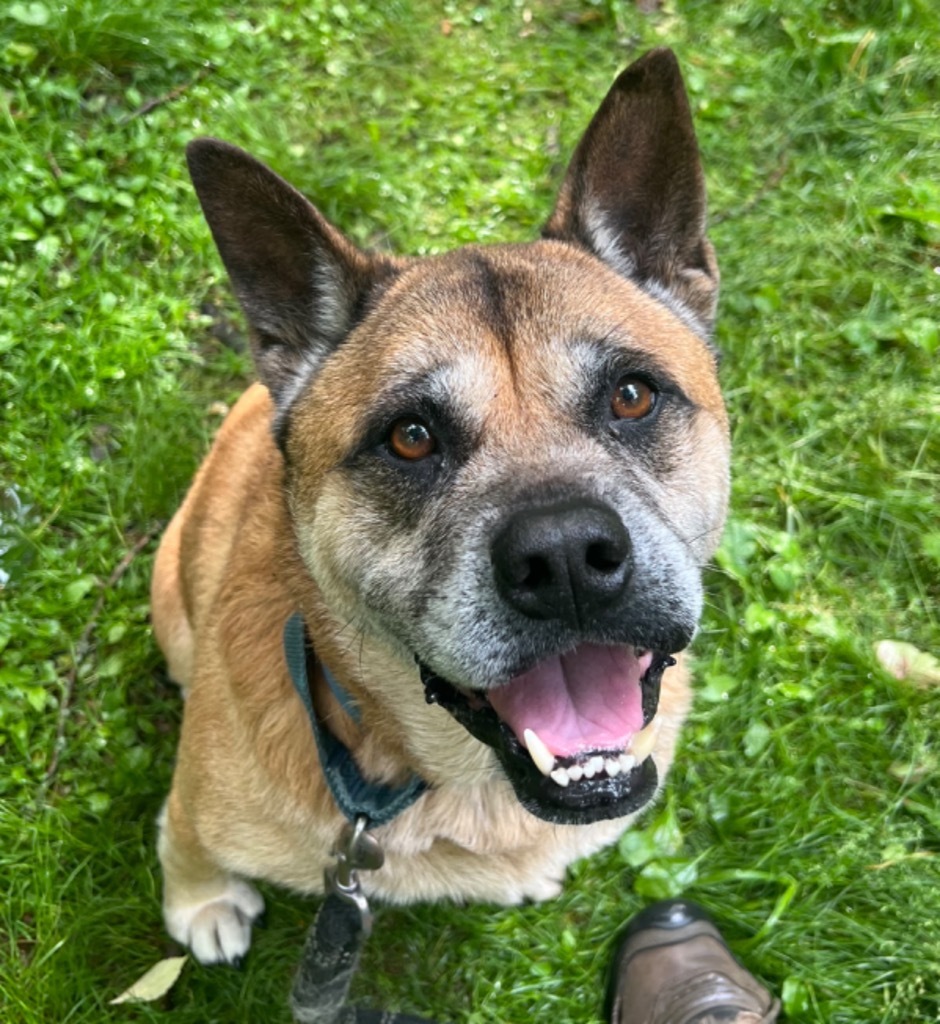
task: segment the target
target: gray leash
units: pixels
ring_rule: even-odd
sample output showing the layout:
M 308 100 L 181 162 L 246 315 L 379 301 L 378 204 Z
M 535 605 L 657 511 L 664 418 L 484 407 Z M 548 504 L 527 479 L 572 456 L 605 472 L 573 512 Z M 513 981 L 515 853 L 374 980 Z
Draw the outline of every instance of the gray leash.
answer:
M 350 986 L 358 966 L 361 948 L 372 928 L 372 915 L 359 879 L 359 870 L 376 870 L 381 867 L 384 857 L 380 846 L 368 831 L 366 818 L 361 816 L 343 830 L 335 852 L 336 863 L 325 871 L 326 896 L 308 933 L 290 999 L 293 1017 L 297 1024 L 434 1024 L 426 1019 L 401 1014 L 351 1007 L 347 1002 Z

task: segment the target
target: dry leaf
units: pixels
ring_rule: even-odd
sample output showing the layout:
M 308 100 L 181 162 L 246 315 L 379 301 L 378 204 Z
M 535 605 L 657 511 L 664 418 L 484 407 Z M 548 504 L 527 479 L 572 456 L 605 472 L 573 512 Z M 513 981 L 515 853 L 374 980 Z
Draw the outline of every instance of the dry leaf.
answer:
M 931 852 L 925 851 L 916 851 L 886 860 L 880 863 L 867 865 L 867 870 L 878 871 L 891 867 L 901 863 L 913 860 L 926 860 L 933 859 L 935 855 Z
M 922 651 L 912 644 L 899 641 L 883 640 L 874 645 L 877 660 L 889 673 L 899 680 L 905 681 L 922 688 L 940 685 L 940 661 L 932 655 Z
M 166 958 L 157 963 L 123 993 L 111 1001 L 111 1005 L 127 1002 L 151 1002 L 161 998 L 169 991 L 178 979 L 189 956 Z

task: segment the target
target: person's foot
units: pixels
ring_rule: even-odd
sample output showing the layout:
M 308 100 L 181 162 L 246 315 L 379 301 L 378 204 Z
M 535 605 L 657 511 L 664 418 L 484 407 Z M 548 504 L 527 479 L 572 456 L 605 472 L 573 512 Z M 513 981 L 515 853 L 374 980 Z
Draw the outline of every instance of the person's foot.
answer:
M 611 968 L 608 990 L 607 1020 L 612 1024 L 770 1024 L 777 1020 L 781 1004 L 738 963 L 700 906 L 685 900 L 669 900 L 650 905 L 632 919 L 623 932 Z

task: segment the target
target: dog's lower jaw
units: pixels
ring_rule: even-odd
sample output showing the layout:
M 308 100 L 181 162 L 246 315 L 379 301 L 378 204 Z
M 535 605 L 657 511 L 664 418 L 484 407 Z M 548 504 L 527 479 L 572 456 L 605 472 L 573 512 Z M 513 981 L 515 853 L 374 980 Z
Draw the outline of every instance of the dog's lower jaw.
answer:
M 644 728 L 630 740 L 636 754 L 623 750 L 597 750 L 573 757 L 555 759 L 536 734 L 525 732 L 524 745 L 482 692 L 466 694 L 419 663 L 427 701 L 445 708 L 472 736 L 493 749 L 521 805 L 532 815 L 550 823 L 585 826 L 601 821 L 625 818 L 644 807 L 653 797 L 659 785 L 659 773 L 651 754 L 661 723 L 656 718 L 662 673 L 676 662 L 670 656 L 646 654 L 648 668 L 641 679 Z

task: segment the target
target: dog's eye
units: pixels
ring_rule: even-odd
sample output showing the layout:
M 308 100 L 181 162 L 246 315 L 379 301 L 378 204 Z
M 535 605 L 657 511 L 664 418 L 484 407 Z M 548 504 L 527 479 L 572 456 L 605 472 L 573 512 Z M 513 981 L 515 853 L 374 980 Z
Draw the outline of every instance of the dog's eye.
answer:
M 611 398 L 611 410 L 615 418 L 622 420 L 635 420 L 645 417 L 652 411 L 656 404 L 657 394 L 649 384 L 639 378 L 631 376 L 625 376 L 618 381 Z
M 413 461 L 424 459 L 434 453 L 437 447 L 436 439 L 426 424 L 419 419 L 406 417 L 398 420 L 393 423 L 389 432 L 387 444 L 392 453 L 402 459 Z

